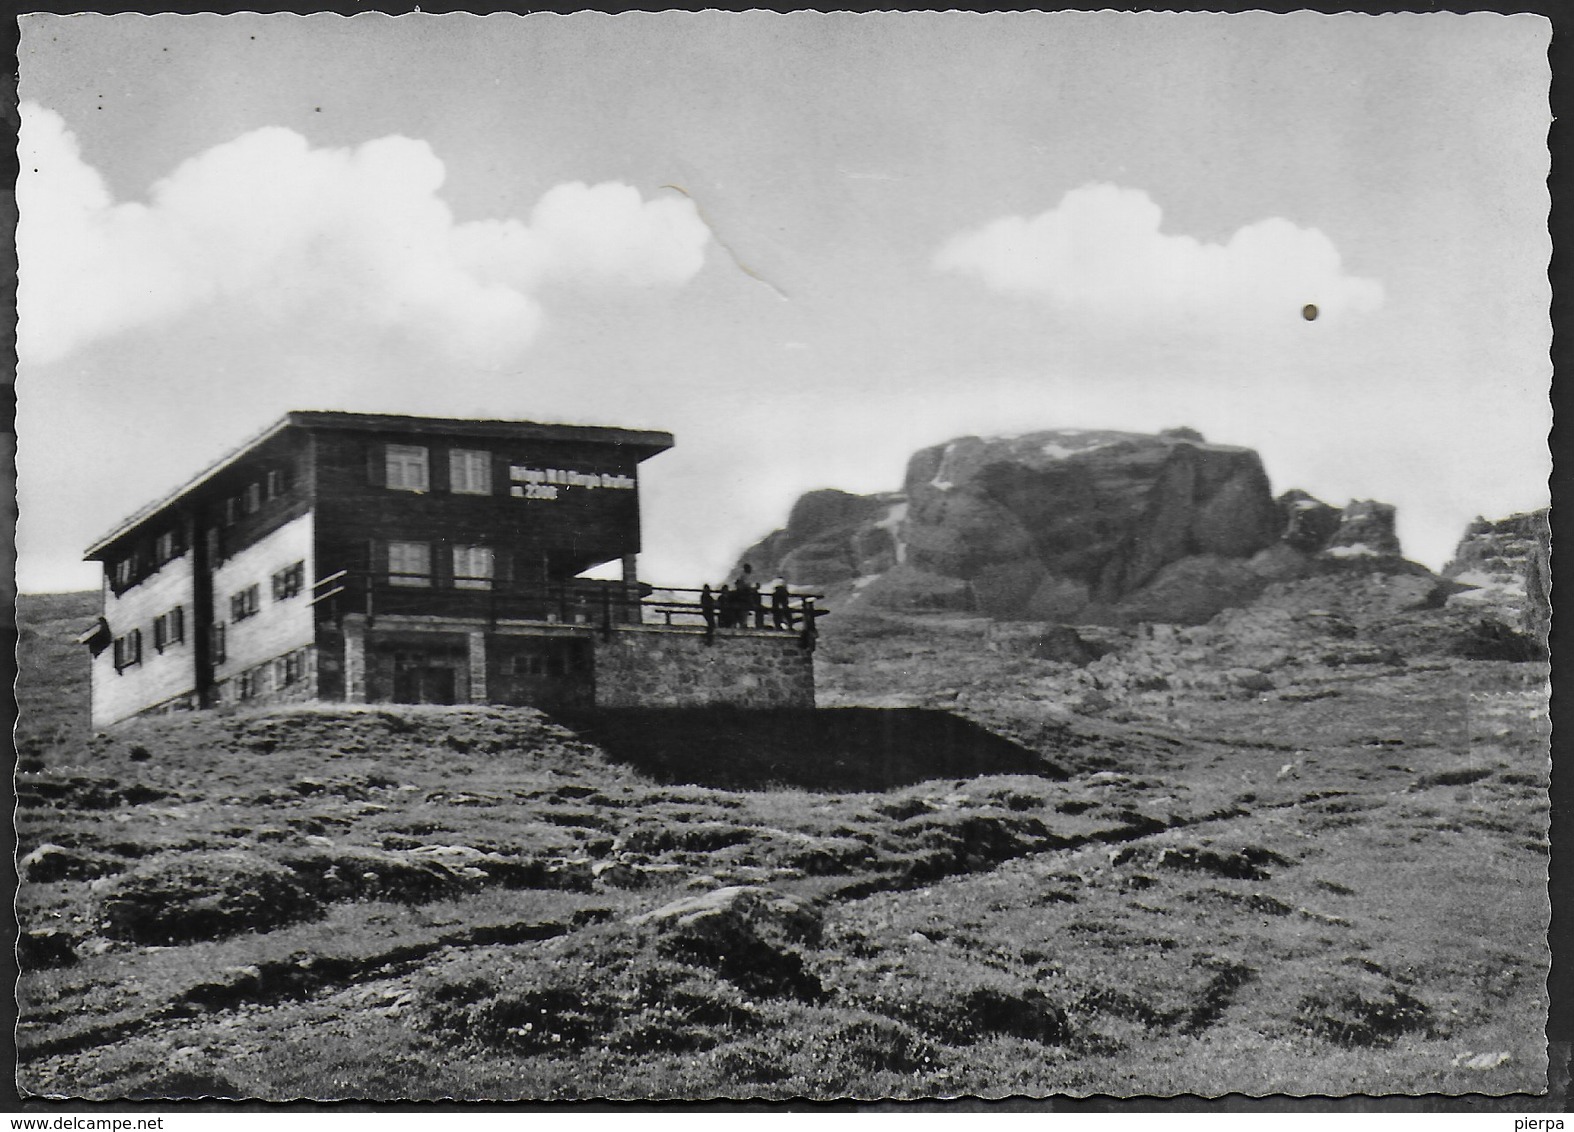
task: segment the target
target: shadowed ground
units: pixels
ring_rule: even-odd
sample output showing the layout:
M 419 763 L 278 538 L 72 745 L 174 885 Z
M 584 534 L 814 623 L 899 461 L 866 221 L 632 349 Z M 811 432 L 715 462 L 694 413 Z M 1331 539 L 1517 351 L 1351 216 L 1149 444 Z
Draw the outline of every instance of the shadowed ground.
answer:
M 617 760 L 660 782 L 740 790 L 781 784 L 826 792 L 884 790 L 934 779 L 961 779 L 986 775 L 1027 774 L 1063 781 L 1068 773 L 1042 756 L 957 715 L 931 708 L 845 708 L 821 710 L 805 709 L 750 711 L 725 708 L 623 709 L 555 714 L 555 718 Z

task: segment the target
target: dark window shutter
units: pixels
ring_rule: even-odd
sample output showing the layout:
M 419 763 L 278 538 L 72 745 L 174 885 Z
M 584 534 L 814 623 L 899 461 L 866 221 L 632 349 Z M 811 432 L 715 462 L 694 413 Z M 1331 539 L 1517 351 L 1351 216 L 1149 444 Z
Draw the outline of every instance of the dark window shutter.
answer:
M 369 485 L 379 487 L 386 486 L 386 458 L 384 446 L 378 443 L 368 444 L 367 453 L 367 477 Z

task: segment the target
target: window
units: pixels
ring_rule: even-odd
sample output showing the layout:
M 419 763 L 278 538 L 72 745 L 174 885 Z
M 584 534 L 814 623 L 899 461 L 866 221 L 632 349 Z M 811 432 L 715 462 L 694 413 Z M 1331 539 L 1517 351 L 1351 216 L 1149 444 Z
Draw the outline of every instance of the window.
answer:
M 240 512 L 240 500 L 236 497 L 229 497 L 224 500 L 224 522 L 225 526 L 233 525 L 238 519 Z
M 450 491 L 461 494 L 490 494 L 492 490 L 490 455 L 487 451 L 463 450 L 450 450 Z
M 185 549 L 181 533 L 178 529 L 164 532 L 156 538 L 154 546 L 156 563 L 161 565 L 170 561 L 184 553 Z
M 431 560 L 430 547 L 428 543 L 395 541 L 388 544 L 389 581 L 391 585 L 408 586 L 431 586 Z
M 230 601 L 232 621 L 241 621 L 257 614 L 259 610 L 259 586 L 254 584 L 231 595 Z
M 266 497 L 271 500 L 280 496 L 285 492 L 287 485 L 285 474 L 282 470 L 274 469 L 266 472 Z
M 488 589 L 492 587 L 494 554 L 490 547 L 470 546 L 454 546 L 452 550 L 454 582 L 455 588 L 472 589 Z
M 503 663 L 503 674 L 514 676 L 535 676 L 544 675 L 546 671 L 545 657 L 537 654 L 517 654 L 506 658 Z
M 297 650 L 277 659 L 274 663 L 274 683 L 276 688 L 288 687 L 301 679 L 304 673 L 305 650 Z
M 397 445 L 386 445 L 385 455 L 386 486 L 397 489 L 424 492 L 428 490 L 428 453 L 426 447 Z
M 272 575 L 272 592 L 275 601 L 288 599 L 297 595 L 301 592 L 304 582 L 304 562 L 298 562 Z
M 557 651 L 547 653 L 519 653 L 503 658 L 501 669 L 503 675 L 518 677 L 563 677 L 578 668 L 572 657 Z
M 210 564 L 215 564 L 223 559 L 223 545 L 221 528 L 212 527 L 207 530 L 207 552 Z
M 211 628 L 211 642 L 212 664 L 222 664 L 226 659 L 226 626 L 224 622 L 217 622 Z
M 140 664 L 142 659 L 142 637 L 139 629 L 134 629 L 124 636 L 114 640 L 114 664 L 118 673 L 126 668 Z
M 154 623 L 154 641 L 156 650 L 162 652 L 165 648 L 183 642 L 183 607 L 177 606 L 168 612 L 155 618 Z
M 238 698 L 242 700 L 248 700 L 262 692 L 261 683 L 262 669 L 251 669 L 239 674 L 236 679 L 236 683 Z
M 113 566 L 112 573 L 113 585 L 117 590 L 127 588 L 132 585 L 135 578 L 135 569 L 136 565 L 134 556 L 129 555 L 116 561 Z
M 247 486 L 242 497 L 245 514 L 252 514 L 260 510 L 262 503 L 262 485 L 257 482 Z

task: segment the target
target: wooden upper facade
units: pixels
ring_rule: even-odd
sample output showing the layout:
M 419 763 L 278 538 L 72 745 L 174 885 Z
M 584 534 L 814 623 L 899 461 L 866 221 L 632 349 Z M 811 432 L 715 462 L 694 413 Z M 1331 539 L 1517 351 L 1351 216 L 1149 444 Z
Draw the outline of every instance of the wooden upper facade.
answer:
M 481 421 L 297 410 L 160 501 L 137 512 L 91 546 L 84 557 L 105 563 L 109 585 L 121 592 L 203 540 L 215 560 L 232 555 L 312 508 L 332 535 L 323 545 L 323 561 L 339 568 L 378 568 L 366 560 L 369 543 L 405 526 L 436 539 L 486 538 L 508 553 L 502 560 L 509 569 L 521 553 L 553 555 L 569 574 L 639 550 L 637 465 L 673 445 L 670 433 L 509 421 Z

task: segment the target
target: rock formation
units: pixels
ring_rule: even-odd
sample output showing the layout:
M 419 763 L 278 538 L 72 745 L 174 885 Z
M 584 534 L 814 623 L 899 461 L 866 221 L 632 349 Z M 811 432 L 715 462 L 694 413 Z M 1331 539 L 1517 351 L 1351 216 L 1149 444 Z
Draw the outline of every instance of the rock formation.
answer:
M 1494 521 L 1479 517 L 1468 527 L 1451 560 L 1443 569 L 1442 576 L 1472 588 L 1449 597 L 1450 604 L 1475 608 L 1508 624 L 1516 626 L 1533 638 L 1545 642 L 1551 619 L 1549 560 L 1551 537 L 1548 509 L 1540 509 Z
M 758 576 L 782 575 L 790 584 L 826 588 L 838 602 L 873 608 L 977 611 L 1002 619 L 1079 623 L 1147 621 L 1199 622 L 1256 596 L 1269 582 L 1327 570 L 1383 568 L 1420 571 L 1400 558 L 1392 506 L 1363 500 L 1338 509 L 1295 490 L 1274 499 L 1259 457 L 1251 449 L 1208 443 L 1192 429 L 1173 429 L 1154 435 L 1101 430 L 1064 429 L 993 438 L 965 437 L 919 451 L 910 459 L 901 492 L 869 496 L 827 490 L 808 493 L 793 507 L 787 526 L 744 552 Z

